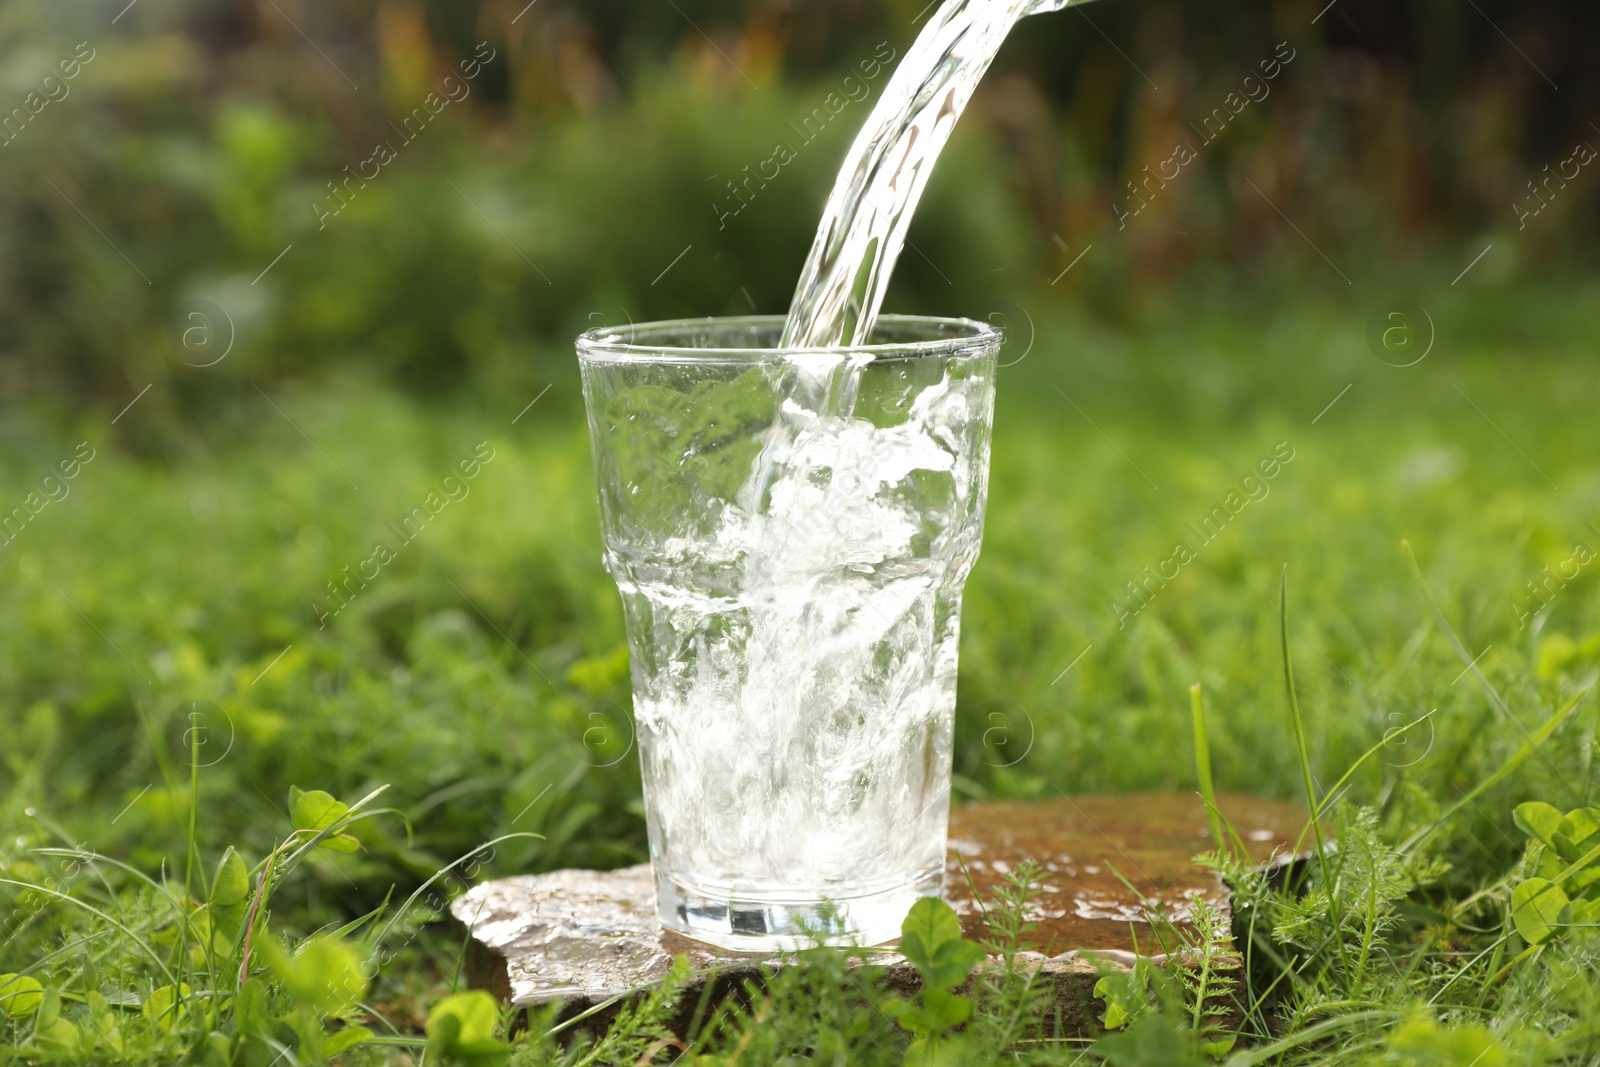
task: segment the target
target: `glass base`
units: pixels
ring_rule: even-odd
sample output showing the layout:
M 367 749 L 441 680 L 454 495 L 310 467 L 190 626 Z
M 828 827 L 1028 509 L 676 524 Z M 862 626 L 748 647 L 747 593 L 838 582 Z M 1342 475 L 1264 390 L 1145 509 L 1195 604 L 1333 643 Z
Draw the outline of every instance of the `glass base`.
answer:
M 662 872 L 656 872 L 656 896 L 659 919 L 665 929 L 732 951 L 762 953 L 799 950 L 820 944 L 872 946 L 898 940 L 906 913 L 919 897 L 941 895 L 944 870 L 938 868 L 909 884 L 854 897 L 820 900 L 732 898 L 689 889 Z

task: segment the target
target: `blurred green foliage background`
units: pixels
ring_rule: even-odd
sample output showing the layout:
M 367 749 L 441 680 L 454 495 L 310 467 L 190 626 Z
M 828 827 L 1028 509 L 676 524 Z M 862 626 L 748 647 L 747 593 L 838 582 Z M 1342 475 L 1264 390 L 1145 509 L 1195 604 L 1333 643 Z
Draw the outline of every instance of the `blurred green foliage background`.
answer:
M 8 115 L 0 166 L 0 403 L 48 398 L 113 414 L 148 383 L 152 410 L 199 413 L 282 379 L 353 368 L 425 395 L 529 386 L 568 370 L 567 341 L 595 322 L 785 308 L 831 176 L 892 64 L 736 216 L 719 218 L 737 181 L 881 48 L 901 55 L 926 15 L 914 0 L 724 0 L 714 3 L 172 0 L 57 5 L 19 0 L 0 9 L 0 106 Z M 899 269 L 893 309 L 973 315 L 1070 307 L 1124 327 L 1174 300 L 1245 290 L 1362 305 L 1434 275 L 1447 279 L 1492 242 L 1475 282 L 1582 275 L 1596 264 L 1594 174 L 1543 187 L 1550 208 L 1519 223 L 1519 209 L 1583 139 L 1600 146 L 1596 11 L 1578 4 L 1292 1 L 1187 4 L 1113 1 L 1024 22 L 987 79 L 940 167 Z M 1292 57 L 1210 144 L 1205 121 L 1275 55 Z M 453 73 L 465 89 L 415 134 L 403 124 Z M 1199 154 L 1172 182 L 1147 183 L 1182 141 Z M 147 420 L 122 432 L 155 449 L 173 428 Z M 91 56 L 70 80 L 59 74 L 81 45 Z M 366 166 L 379 142 L 395 146 L 382 169 Z M 1154 202 L 1131 218 L 1133 182 Z M 227 360 L 196 372 L 231 339 Z M 463 80 L 474 53 L 493 57 Z

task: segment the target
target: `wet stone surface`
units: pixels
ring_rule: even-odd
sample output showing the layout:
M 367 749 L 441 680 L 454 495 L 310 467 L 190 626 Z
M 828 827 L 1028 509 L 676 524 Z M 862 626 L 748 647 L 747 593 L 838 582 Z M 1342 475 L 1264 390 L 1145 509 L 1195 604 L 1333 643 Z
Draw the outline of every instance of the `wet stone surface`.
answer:
M 960 915 L 969 938 L 984 935 L 984 921 L 971 889 L 986 903 L 1007 872 L 1031 857 L 1044 873 L 1029 940 L 1067 1018 L 1087 1031 L 1096 969 L 1088 954 L 1107 962 L 1132 962 L 1136 943 L 1148 956 L 1157 941 L 1147 908 L 1153 906 L 1181 928 L 1196 897 L 1206 898 L 1228 916 L 1228 892 L 1214 875 L 1193 863 L 1193 856 L 1212 847 L 1204 805 L 1193 793 L 1082 796 L 1035 802 L 973 804 L 951 812 L 945 896 Z M 570 870 L 498 880 L 475 887 L 452 903 L 452 916 L 467 929 L 469 982 L 519 1006 L 563 999 L 568 1015 L 661 978 L 676 955 L 686 954 L 697 971 L 719 968 L 714 984 L 732 990 L 776 957 L 733 953 L 665 932 L 657 925 L 650 867 L 643 865 L 605 872 Z M 1257 862 L 1265 867 L 1289 865 L 1305 820 L 1305 810 L 1295 804 L 1224 794 L 1217 802 Z M 890 984 L 914 983 L 914 972 L 889 948 L 873 961 L 888 966 Z

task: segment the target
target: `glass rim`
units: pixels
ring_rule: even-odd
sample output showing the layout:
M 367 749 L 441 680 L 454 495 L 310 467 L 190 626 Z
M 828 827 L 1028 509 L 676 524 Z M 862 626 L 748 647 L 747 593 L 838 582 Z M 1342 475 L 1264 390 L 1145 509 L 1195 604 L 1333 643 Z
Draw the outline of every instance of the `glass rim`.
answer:
M 643 338 L 654 333 L 667 341 L 712 326 L 721 328 L 782 327 L 783 315 L 708 316 L 602 327 L 584 332 L 576 340 L 577 353 L 581 361 L 611 363 L 662 363 L 724 365 L 731 363 L 780 363 L 799 355 L 828 353 L 872 355 L 875 360 L 902 360 L 975 355 L 998 349 L 1005 331 L 989 323 L 961 317 L 886 314 L 879 317 L 878 326 L 912 326 L 943 328 L 960 332 L 920 340 L 822 347 L 754 347 L 750 346 L 704 347 L 666 343 L 653 343 Z

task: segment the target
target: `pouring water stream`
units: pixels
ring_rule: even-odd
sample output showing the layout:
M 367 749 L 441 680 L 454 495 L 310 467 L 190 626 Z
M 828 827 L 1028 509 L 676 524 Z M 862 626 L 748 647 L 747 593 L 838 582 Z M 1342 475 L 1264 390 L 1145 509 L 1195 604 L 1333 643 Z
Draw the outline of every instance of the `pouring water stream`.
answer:
M 939 155 L 973 93 L 1013 26 L 1026 15 L 1062 10 L 1071 0 L 945 0 L 901 62 L 849 151 L 828 200 L 789 311 L 782 339 L 783 348 L 864 345 L 874 326 L 914 211 Z

